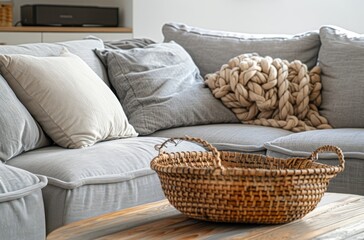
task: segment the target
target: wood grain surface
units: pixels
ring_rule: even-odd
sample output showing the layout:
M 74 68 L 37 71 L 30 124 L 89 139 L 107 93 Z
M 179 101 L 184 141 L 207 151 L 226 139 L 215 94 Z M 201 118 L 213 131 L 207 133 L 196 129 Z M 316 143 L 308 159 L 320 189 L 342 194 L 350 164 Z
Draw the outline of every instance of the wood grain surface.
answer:
M 364 196 L 330 193 L 326 193 L 319 204 L 316 209 L 311 212 L 302 219 L 290 223 L 277 225 L 241 224 L 219 223 L 207 222 L 191 219 L 184 216 L 175 209 L 165 200 L 135 207 L 69 224 L 53 231 L 47 238 L 48 240 L 69 239 L 75 240 L 78 239 L 101 239 L 105 240 L 118 239 L 260 239 L 279 240 L 292 239 L 296 240 L 315 239 L 326 240 L 337 239 L 345 239 L 354 240 L 364 239 Z
M 57 27 L 35 26 L 22 26 L 20 27 L 0 27 L 0 32 L 91 32 L 112 33 L 129 33 L 133 32 L 131 28 L 121 27 Z

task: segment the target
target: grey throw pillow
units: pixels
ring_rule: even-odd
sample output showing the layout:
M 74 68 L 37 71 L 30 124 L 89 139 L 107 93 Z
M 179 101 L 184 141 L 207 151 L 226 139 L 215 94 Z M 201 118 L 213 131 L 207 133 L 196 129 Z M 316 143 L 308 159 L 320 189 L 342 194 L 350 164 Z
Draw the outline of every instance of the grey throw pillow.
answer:
M 235 33 L 219 31 L 213 31 L 200 28 L 192 27 L 181 24 L 173 23 L 163 25 L 164 42 L 174 41 L 179 44 L 189 53 L 201 72 L 202 76 L 218 71 L 222 65 L 232 58 L 241 54 L 254 52 L 262 56 L 269 56 L 276 58 L 287 59 L 288 61 L 299 60 L 303 62 L 310 69 L 316 65 L 317 61 L 318 53 L 320 46 L 320 41 L 318 32 L 311 32 L 295 35 L 277 35 L 251 34 Z
M 320 36 L 322 44 L 319 54 L 319 65 L 322 71 L 322 86 L 323 84 L 322 97 L 321 112 L 329 121 L 332 126 L 338 128 L 347 127 L 356 128 L 360 128 L 364 127 L 364 99 L 363 95 L 364 89 L 364 36 L 335 27 L 324 26 L 320 30 Z
M 23 152 L 49 145 L 51 144 L 50 140 L 46 136 L 43 131 L 30 114 L 17 98 L 3 77 L 0 74 L 0 151 L 0 160 L 6 161 L 18 155 Z
M 117 93 L 121 103 L 130 123 L 140 135 L 147 135 L 161 129 L 183 126 L 216 123 L 239 122 L 234 114 L 222 104 L 219 100 L 215 99 L 209 89 L 205 86 L 198 69 L 188 54 L 182 47 L 175 43 L 167 43 L 153 44 L 143 48 L 136 48 L 128 50 L 106 50 L 96 51 L 100 58 L 104 58 L 104 62 L 108 64 L 108 72 L 110 80 Z
M 155 44 L 155 42 L 149 39 L 145 39 L 144 38 L 140 39 L 127 39 L 121 40 L 105 41 L 104 44 L 105 49 L 108 49 L 108 50 L 113 49 L 121 49 L 126 50 L 136 48 L 143 48 L 152 44 Z M 98 51 L 97 55 L 107 69 L 106 56 L 108 52 L 107 50 L 106 50 L 104 51 Z

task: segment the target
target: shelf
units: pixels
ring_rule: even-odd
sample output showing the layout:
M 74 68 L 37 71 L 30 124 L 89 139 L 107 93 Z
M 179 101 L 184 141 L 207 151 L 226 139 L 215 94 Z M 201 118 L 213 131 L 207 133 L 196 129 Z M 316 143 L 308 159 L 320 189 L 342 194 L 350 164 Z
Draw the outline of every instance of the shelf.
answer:
M 47 27 L 24 26 L 20 27 L 0 27 L 0 32 L 76 32 L 80 33 L 84 32 L 91 33 L 95 32 L 100 33 L 132 33 L 132 29 L 131 28 L 119 27 Z

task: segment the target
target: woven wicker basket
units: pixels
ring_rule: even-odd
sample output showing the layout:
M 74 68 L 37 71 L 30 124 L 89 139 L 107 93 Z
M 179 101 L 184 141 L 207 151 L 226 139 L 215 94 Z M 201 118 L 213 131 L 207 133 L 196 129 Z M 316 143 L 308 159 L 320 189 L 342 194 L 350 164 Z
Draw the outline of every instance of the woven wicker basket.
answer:
M 10 3 L 12 2 L 8 2 L 2 3 L 0 0 L 0 27 L 8 27 L 12 26 L 13 16 L 13 5 Z
M 219 151 L 206 141 L 196 138 L 185 137 L 176 139 L 191 141 L 199 143 L 206 147 L 211 152 L 187 152 L 165 153 L 161 150 L 168 142 L 175 142 L 173 138 L 159 145 L 159 155 L 152 160 L 151 167 L 158 173 L 164 193 L 171 204 L 182 213 L 192 218 L 211 221 L 226 222 L 261 223 L 272 224 L 285 223 L 301 218 L 314 209 L 322 197 L 327 188 L 329 181 L 338 173 L 344 170 L 344 157 L 342 152 L 338 147 L 325 145 L 319 148 L 311 154 L 310 158 L 298 158 L 282 159 L 259 155 Z M 315 162 L 319 152 L 327 152 L 325 151 L 335 152 L 339 159 L 339 166 L 331 166 Z

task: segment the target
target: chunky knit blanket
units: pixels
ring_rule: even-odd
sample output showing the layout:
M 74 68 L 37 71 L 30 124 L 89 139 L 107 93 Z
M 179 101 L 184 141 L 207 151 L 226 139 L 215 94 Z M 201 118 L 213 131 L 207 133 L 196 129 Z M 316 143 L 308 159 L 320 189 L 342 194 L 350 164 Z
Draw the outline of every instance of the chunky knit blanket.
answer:
M 219 71 L 215 73 L 206 75 L 205 82 L 211 90 L 213 94 L 216 98 L 221 99 L 224 104 L 233 111 L 241 122 L 251 124 L 282 128 L 288 130 L 296 132 L 308 130 L 332 128 L 325 117 L 321 116 L 318 109 L 321 103 L 321 88 L 320 69 L 317 65 L 309 72 L 306 65 L 297 60 L 290 62 L 276 58 L 258 56 L 257 54 L 244 54 L 231 59 L 228 64 L 224 64 Z

